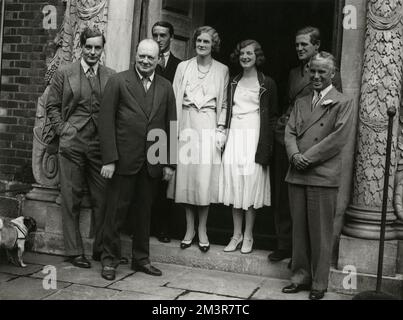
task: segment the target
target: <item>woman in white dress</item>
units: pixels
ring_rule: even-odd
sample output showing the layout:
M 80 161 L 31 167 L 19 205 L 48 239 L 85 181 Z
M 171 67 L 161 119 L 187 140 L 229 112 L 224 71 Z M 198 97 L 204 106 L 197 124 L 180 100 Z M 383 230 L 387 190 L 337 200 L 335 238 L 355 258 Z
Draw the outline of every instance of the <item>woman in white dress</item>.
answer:
M 176 173 L 175 186 L 170 185 L 174 191 L 175 202 L 184 204 L 186 213 L 186 233 L 180 247 L 184 249 L 190 246 L 195 236 L 195 217 L 198 213 L 198 229 L 199 247 L 202 252 L 207 252 L 210 247 L 206 229 L 209 207 L 210 203 L 218 203 L 218 182 L 221 158 L 221 149 L 225 140 L 226 103 L 228 80 L 228 67 L 213 59 L 212 52 L 219 50 L 220 41 L 218 33 L 212 27 L 205 26 L 196 29 L 192 40 L 197 54 L 194 58 L 182 62 L 178 65 L 173 84 L 176 100 L 179 132 L 178 155 L 178 162 Z M 167 195 L 170 197 L 170 187 Z
M 253 246 L 253 230 L 257 208 L 271 205 L 269 166 L 273 148 L 273 130 L 277 113 L 277 90 L 275 82 L 269 77 L 257 70 L 266 61 L 260 44 L 254 40 L 245 40 L 238 44 L 231 58 L 239 63 L 244 71 L 230 81 L 228 100 L 226 129 L 229 129 L 228 139 L 226 143 L 222 161 L 219 179 L 219 199 L 223 204 L 234 207 L 232 211 L 234 228 L 232 238 L 224 250 L 226 252 L 234 251 L 242 245 L 241 253 L 251 253 Z M 242 227 L 245 216 L 245 229 L 243 234 Z

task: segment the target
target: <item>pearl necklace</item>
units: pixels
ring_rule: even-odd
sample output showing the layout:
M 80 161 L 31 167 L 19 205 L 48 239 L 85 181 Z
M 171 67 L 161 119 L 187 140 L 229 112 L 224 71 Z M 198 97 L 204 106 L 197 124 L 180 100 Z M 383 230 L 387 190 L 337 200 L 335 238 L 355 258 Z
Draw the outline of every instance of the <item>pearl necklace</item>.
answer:
M 212 62 L 211 62 L 208 67 L 208 70 L 204 72 L 200 70 L 199 64 L 197 62 L 197 69 L 199 73 L 198 75 L 198 79 L 204 79 L 206 77 L 210 70 L 212 65 Z M 200 75 L 201 73 L 202 75 L 202 76 Z

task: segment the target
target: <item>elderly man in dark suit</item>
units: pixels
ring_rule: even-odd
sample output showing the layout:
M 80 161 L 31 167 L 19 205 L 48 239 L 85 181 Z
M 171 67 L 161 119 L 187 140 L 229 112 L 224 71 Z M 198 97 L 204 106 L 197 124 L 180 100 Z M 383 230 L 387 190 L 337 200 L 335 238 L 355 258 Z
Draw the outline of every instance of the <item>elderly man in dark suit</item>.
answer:
M 134 219 L 129 219 L 133 224 L 132 269 L 156 276 L 162 275 L 161 271 L 151 265 L 149 258 L 149 241 L 151 208 L 161 177 L 165 180 L 169 180 L 173 176 L 175 166 L 171 164 L 169 152 L 170 128 L 176 137 L 176 110 L 173 90 L 170 82 L 155 73 L 159 55 L 159 48 L 158 43 L 151 39 L 145 39 L 139 43 L 137 50 L 135 68 L 117 74 L 111 77 L 106 86 L 104 98 L 101 105 L 100 120 L 100 137 L 103 166 L 101 173 L 105 178 L 111 179 L 108 184 L 107 195 L 106 215 L 103 240 L 104 248 L 102 256 L 102 277 L 108 280 L 115 280 L 116 268 L 119 264 L 121 249 L 119 233 L 122 222 L 126 217 L 132 200 L 136 201 L 137 207 L 128 214 L 133 215 Z M 160 147 L 155 154 L 150 150 L 154 150 L 153 136 L 157 136 Z
M 99 30 L 86 28 L 80 36 L 82 55 L 81 59 L 58 70 L 53 77 L 46 106 L 48 116 L 56 132 L 59 136 L 59 151 L 61 198 L 63 228 L 65 251 L 69 261 L 75 266 L 89 268 L 91 264 L 85 256 L 79 225 L 80 206 L 85 182 L 87 183 L 91 197 L 95 230 L 95 239 L 93 245 L 93 260 L 99 260 L 102 249 L 102 231 L 104 219 L 105 180 L 100 174 L 102 165 L 98 133 L 98 115 L 101 101 L 107 80 L 115 72 L 99 63 L 104 48 L 105 38 Z
M 311 290 L 309 298 L 314 300 L 323 298 L 324 294 L 327 289 L 332 250 L 333 228 L 339 182 L 341 174 L 341 160 L 340 153 L 351 131 L 353 116 L 353 101 L 336 90 L 332 83 L 335 73 L 335 63 L 334 58 L 330 53 L 320 52 L 311 59 L 310 66 L 311 81 L 313 92 L 297 99 L 290 115 L 285 132 L 285 144 L 290 164 L 286 179 L 289 185 L 290 205 L 293 226 L 292 271 L 291 284 L 283 288 L 283 293 L 294 293 L 304 290 Z
M 276 135 L 274 159 L 275 174 L 274 179 L 276 187 L 274 191 L 274 209 L 275 226 L 278 242 L 277 250 L 276 250 L 268 256 L 269 260 L 275 262 L 291 257 L 292 239 L 292 225 L 290 211 L 288 204 L 288 189 L 284 179 L 288 169 L 288 163 L 287 156 L 284 145 L 284 132 L 286 124 L 296 99 L 312 92 L 312 86 L 310 81 L 309 64 L 310 59 L 318 52 L 320 45 L 320 30 L 314 27 L 308 26 L 297 31 L 295 39 L 295 46 L 300 65 L 290 70 L 288 81 L 285 113 L 279 119 L 276 128 Z M 336 70 L 332 83 L 338 91 L 342 92 L 340 73 Z
M 159 44 L 160 50 L 160 59 L 156 69 L 156 73 L 164 77 L 172 83 L 174 78 L 177 66 L 182 61 L 174 56 L 170 49 L 174 34 L 174 29 L 171 23 L 164 21 L 157 21 L 152 28 L 152 35 L 154 40 Z M 170 243 L 170 232 L 173 215 L 173 207 L 172 200 L 166 198 L 168 183 L 165 181 L 161 181 L 159 186 L 158 195 L 152 210 L 152 230 L 156 233 L 159 241 L 165 243 Z

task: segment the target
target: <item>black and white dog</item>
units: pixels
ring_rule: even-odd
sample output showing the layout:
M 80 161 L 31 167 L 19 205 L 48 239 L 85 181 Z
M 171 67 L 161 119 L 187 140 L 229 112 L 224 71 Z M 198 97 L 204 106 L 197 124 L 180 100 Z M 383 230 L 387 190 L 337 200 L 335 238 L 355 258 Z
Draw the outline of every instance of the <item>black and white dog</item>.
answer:
M 36 231 L 36 221 L 31 217 L 21 216 L 17 218 L 9 221 L 4 220 L 0 217 L 0 248 L 4 248 L 7 254 L 9 262 L 21 267 L 26 267 L 23 261 L 23 255 L 25 248 L 25 242 L 29 234 Z

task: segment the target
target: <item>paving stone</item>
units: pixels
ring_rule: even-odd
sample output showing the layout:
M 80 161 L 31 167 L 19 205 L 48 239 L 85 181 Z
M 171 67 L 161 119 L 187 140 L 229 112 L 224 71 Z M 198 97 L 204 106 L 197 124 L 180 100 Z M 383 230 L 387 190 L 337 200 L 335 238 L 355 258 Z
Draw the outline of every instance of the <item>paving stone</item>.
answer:
M 115 298 L 118 300 L 167 300 L 169 299 L 165 296 L 158 295 L 152 294 L 147 294 L 138 292 L 122 291 L 117 294 Z
M 49 296 L 44 299 L 47 300 L 114 300 L 119 291 L 103 288 L 97 288 L 88 286 L 80 285 L 73 284 L 67 288 L 60 290 Z
M 6 273 L 21 276 L 29 275 L 37 272 L 43 269 L 43 265 L 34 264 L 30 264 L 26 262 L 27 265 L 28 266 L 24 268 L 13 265 L 6 262 L 3 262 L 0 266 L 0 273 Z
M 0 283 L 0 300 L 37 300 L 42 299 L 51 294 L 65 287 L 69 286 L 69 284 L 61 282 L 57 282 L 57 289 L 52 289 L 46 290 L 43 288 L 42 279 L 37 279 L 25 277 L 19 277 L 19 278 L 6 282 Z
M 282 288 L 290 284 L 289 280 L 271 279 L 267 279 L 262 285 L 254 294 L 250 299 L 267 300 L 309 300 L 309 291 L 303 291 L 293 294 L 286 294 L 282 292 Z M 327 292 L 323 300 L 351 300 L 351 296 L 344 295 L 331 292 Z
M 190 292 L 183 295 L 182 295 L 176 300 L 243 300 L 238 298 L 223 296 L 219 295 L 202 293 L 198 292 Z
M 164 296 L 167 299 L 174 299 L 184 292 L 184 290 L 169 288 L 165 286 L 165 285 L 174 280 L 181 277 L 185 274 L 191 272 L 191 268 L 182 266 L 158 263 L 152 263 L 163 272 L 162 276 L 151 276 L 141 272 L 137 272 L 130 276 L 107 287 L 121 290 L 139 292 L 154 295 Z
M 26 252 L 24 256 L 24 259 L 25 263 L 29 263 L 34 264 L 47 266 L 45 265 L 51 265 L 55 266 L 61 263 L 63 263 L 66 258 L 67 257 L 46 254 L 42 254 L 31 252 Z
M 175 279 L 166 286 L 168 287 L 175 288 L 207 293 L 213 293 L 228 296 L 243 298 L 249 298 L 256 289 L 260 287 L 265 278 L 263 277 L 240 274 L 236 274 L 227 272 L 210 270 L 196 269 L 192 269 L 192 271 L 184 274 L 180 277 Z
M 77 284 L 93 286 L 98 287 L 106 287 L 112 283 L 119 280 L 134 272 L 127 267 L 117 268 L 116 281 L 107 281 L 101 277 L 101 264 L 98 262 L 91 261 L 93 267 L 88 269 L 83 268 L 79 268 L 72 265 L 70 263 L 64 262 L 56 266 L 57 268 L 57 280 Z M 31 276 L 34 277 L 43 278 L 44 275 L 40 272 L 39 272 Z
M 0 273 L 0 283 L 9 281 L 9 280 L 14 278 L 17 276 L 3 273 Z

